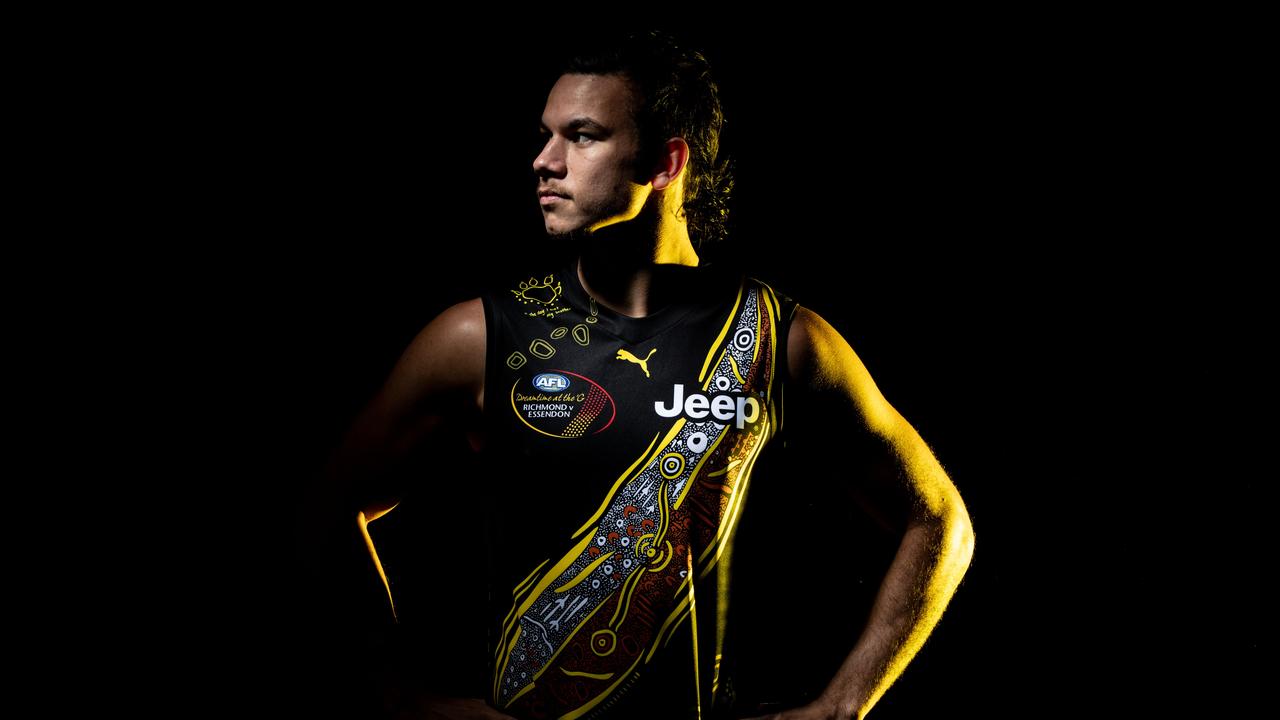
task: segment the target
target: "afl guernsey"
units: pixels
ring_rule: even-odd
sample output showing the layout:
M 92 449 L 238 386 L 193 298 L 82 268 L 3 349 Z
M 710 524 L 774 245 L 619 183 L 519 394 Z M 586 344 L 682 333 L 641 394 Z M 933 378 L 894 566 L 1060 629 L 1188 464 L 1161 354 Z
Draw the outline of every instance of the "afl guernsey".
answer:
M 487 326 L 484 464 L 490 497 L 488 702 L 516 718 L 713 718 L 732 709 L 728 612 L 729 561 L 736 523 L 746 501 L 753 465 L 782 423 L 785 343 L 795 303 L 755 278 L 709 266 L 688 269 L 682 299 L 642 318 L 631 318 L 599 305 L 581 285 L 575 260 L 519 278 L 482 294 Z

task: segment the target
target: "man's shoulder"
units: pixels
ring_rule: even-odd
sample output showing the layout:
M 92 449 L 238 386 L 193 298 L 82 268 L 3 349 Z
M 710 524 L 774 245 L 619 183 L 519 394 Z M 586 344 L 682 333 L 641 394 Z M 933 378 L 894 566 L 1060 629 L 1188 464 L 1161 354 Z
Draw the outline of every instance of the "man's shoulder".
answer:
M 751 273 L 744 273 L 743 278 L 748 287 L 758 288 L 764 298 L 767 305 L 773 311 L 775 319 L 781 322 L 788 323 L 792 320 L 798 306 L 796 300 L 781 287 L 759 275 Z
M 486 318 L 481 297 L 473 297 L 450 305 L 437 314 L 419 331 L 409 345 L 406 354 L 410 357 L 443 359 L 447 363 L 467 364 L 469 358 L 483 354 L 486 340 Z
M 477 296 L 453 304 L 443 310 L 426 326 L 434 329 L 439 333 L 454 339 L 462 339 L 466 337 L 476 337 L 483 338 L 485 329 L 485 317 L 482 298 Z
M 483 369 L 485 354 L 486 323 L 479 298 L 471 298 L 449 306 L 437 314 L 420 330 L 403 351 L 384 387 L 385 396 L 401 407 L 427 397 L 443 397 L 463 390 L 478 398 L 483 386 Z

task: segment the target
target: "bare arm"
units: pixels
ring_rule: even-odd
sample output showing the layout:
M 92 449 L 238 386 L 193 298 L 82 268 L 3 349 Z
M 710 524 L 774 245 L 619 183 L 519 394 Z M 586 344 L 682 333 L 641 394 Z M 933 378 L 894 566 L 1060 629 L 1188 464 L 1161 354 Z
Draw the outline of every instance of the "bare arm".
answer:
M 850 429 L 871 457 L 867 472 L 857 474 L 843 489 L 883 525 L 901 535 L 900 545 L 879 589 L 866 628 L 820 697 L 810 705 L 773 716 L 783 718 L 863 718 L 904 670 L 937 623 L 969 565 L 974 547 L 974 536 L 967 511 L 956 488 L 919 434 L 883 397 L 862 362 L 841 335 L 817 314 L 800 306 L 788 337 L 788 364 L 801 389 L 823 410 L 825 422 Z
M 358 531 L 369 545 L 376 566 L 377 559 L 365 526 L 395 507 L 401 495 L 397 472 L 406 456 L 447 423 L 463 422 L 482 408 L 485 352 L 485 325 L 482 302 L 478 298 L 451 306 L 430 322 L 405 349 L 380 390 L 360 412 L 328 460 L 320 477 L 309 489 L 301 504 L 298 529 L 304 557 L 321 578 L 332 572 L 328 565 L 342 554 L 342 547 Z
M 341 583 L 348 579 L 333 568 L 349 550 L 358 532 L 387 591 L 393 615 L 396 609 L 367 525 L 396 507 L 402 494 L 400 469 L 407 456 L 448 425 L 467 430 L 483 409 L 486 328 L 482 302 L 477 298 L 449 307 L 423 328 L 401 355 L 381 388 L 360 412 L 326 463 L 321 475 L 302 501 L 298 527 L 305 557 L 325 583 Z M 395 717 L 510 720 L 508 716 L 488 707 L 483 699 L 446 697 L 410 686 Z

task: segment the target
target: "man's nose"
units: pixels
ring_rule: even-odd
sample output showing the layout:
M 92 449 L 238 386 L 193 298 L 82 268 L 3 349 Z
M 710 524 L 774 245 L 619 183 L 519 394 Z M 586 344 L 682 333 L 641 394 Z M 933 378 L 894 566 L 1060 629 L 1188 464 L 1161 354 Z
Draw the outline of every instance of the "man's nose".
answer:
M 563 176 L 565 169 L 562 145 L 558 138 L 551 137 L 542 150 L 533 161 L 533 171 L 538 175 Z

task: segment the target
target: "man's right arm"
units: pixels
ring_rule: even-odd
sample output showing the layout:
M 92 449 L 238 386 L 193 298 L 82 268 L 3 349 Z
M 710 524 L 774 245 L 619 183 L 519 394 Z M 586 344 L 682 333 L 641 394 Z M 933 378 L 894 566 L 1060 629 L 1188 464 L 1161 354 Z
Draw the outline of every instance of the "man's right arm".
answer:
M 465 430 L 483 411 L 486 327 L 482 301 L 477 298 L 449 307 L 422 329 L 402 354 L 379 391 L 358 414 L 304 500 L 301 527 L 305 553 L 327 582 L 341 583 L 346 579 L 339 562 L 358 542 L 359 536 L 371 544 L 365 525 L 390 511 L 400 501 L 399 472 L 406 457 L 439 430 L 450 425 Z M 399 711 L 403 715 L 424 718 L 480 718 L 509 719 L 479 699 L 446 697 L 427 693 L 418 695 Z
M 364 523 L 382 516 L 399 502 L 398 471 L 408 454 L 445 425 L 466 423 L 479 414 L 483 405 L 486 329 L 482 301 L 477 298 L 450 306 L 422 329 L 401 355 L 379 391 L 358 414 L 325 465 L 320 477 L 305 490 L 298 527 L 303 556 L 314 572 L 330 580 Z

